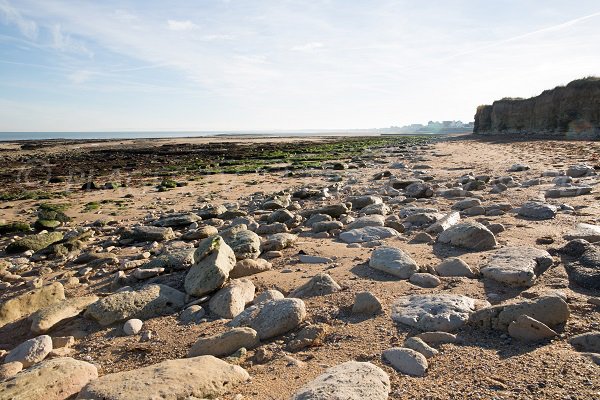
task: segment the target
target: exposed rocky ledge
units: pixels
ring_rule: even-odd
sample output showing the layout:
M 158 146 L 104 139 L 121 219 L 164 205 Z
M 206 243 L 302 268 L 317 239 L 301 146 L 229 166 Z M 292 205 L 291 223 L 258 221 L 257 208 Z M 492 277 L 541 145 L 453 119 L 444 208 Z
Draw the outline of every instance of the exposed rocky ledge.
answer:
M 600 77 L 589 77 L 573 81 L 566 85 L 542 92 L 539 96 L 527 99 L 515 99 L 507 98 L 496 101 L 491 105 L 483 105 L 478 107 L 475 117 L 474 134 L 546 134 L 574 137 L 600 138 Z

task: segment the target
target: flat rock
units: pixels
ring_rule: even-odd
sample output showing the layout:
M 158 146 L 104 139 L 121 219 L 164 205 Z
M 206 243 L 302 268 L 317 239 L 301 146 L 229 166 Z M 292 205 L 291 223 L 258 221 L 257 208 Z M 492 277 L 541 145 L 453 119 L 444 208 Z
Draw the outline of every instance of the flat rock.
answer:
M 408 337 L 404 343 L 404 347 L 414 350 L 422 354 L 426 358 L 430 358 L 434 356 L 440 352 L 434 348 L 433 348 L 420 338 L 418 337 Z
M 437 345 L 449 343 L 456 343 L 457 339 L 456 335 L 447 332 L 437 331 L 433 331 L 429 332 L 424 332 L 417 335 L 414 337 L 421 339 L 426 343 L 430 345 Z
M 438 242 L 477 251 L 491 250 L 497 246 L 496 238 L 492 232 L 487 229 L 484 225 L 474 222 L 465 222 L 455 225 L 454 225 L 442 232 L 438 237 Z
M 241 348 L 252 349 L 260 344 L 257 333 L 254 329 L 246 327 L 238 327 L 225 332 L 208 337 L 199 338 L 191 348 L 188 353 L 188 357 L 193 357 L 205 355 L 210 355 L 218 357 L 227 356 L 234 353 Z
M 419 268 L 415 261 L 407 254 L 399 248 L 385 246 L 381 246 L 373 251 L 369 263 L 370 267 L 387 273 L 402 279 L 408 279 L 414 273 L 419 271 Z
M 298 256 L 299 260 L 301 263 L 310 264 L 325 264 L 330 263 L 334 260 L 330 259 L 332 258 L 317 256 L 303 254 L 299 254 Z
M 477 308 L 485 306 L 489 303 L 474 299 L 465 296 L 452 294 L 430 294 L 428 295 L 416 295 L 400 297 L 392 306 L 392 319 L 397 322 L 417 328 L 424 331 L 443 331 L 447 332 L 455 330 L 466 324 L 470 316 Z
M 319 273 L 312 278 L 307 282 L 293 291 L 289 295 L 290 298 L 306 298 L 320 296 L 334 293 L 342 289 L 331 277 L 331 276 L 325 273 Z
M 570 240 L 579 239 L 583 239 L 589 242 L 595 242 L 600 241 L 600 226 L 596 225 L 589 224 L 583 223 L 578 223 L 576 227 L 565 235 L 565 239 Z
M 47 233 L 42 233 L 26 236 L 11 243 L 6 248 L 6 253 L 9 254 L 21 253 L 30 250 L 35 252 L 43 249 L 63 239 L 63 234 L 60 232 L 51 232 Z
M 57 303 L 55 303 L 36 312 L 29 318 L 31 321 L 31 331 L 36 334 L 44 333 L 49 330 L 55 325 L 64 320 L 77 316 L 87 308 L 91 304 L 98 300 L 97 296 L 92 295 L 90 296 L 85 296 L 69 298 Z
M 458 211 L 454 211 L 447 214 L 440 218 L 426 229 L 426 232 L 432 234 L 439 234 L 453 226 L 459 223 L 460 219 L 460 214 Z
M 362 227 L 364 228 L 353 229 L 349 231 L 340 233 L 339 238 L 343 241 L 347 243 L 358 243 L 367 242 L 371 241 L 378 240 L 399 236 L 399 233 L 395 229 L 387 227 L 372 226 Z
M 299 390 L 291 400 L 363 400 L 367 399 L 372 400 L 387 400 L 391 389 L 388 375 L 380 368 L 368 362 L 349 361 L 326 370 L 326 372 L 319 376 Z
M 195 262 L 189 270 L 185 278 L 184 285 L 186 292 L 193 296 L 199 297 L 209 293 L 221 287 L 229 277 L 229 273 L 234 267 L 236 262 L 236 258 L 233 251 L 220 236 L 215 236 L 203 240 L 198 246 L 194 254 L 194 258 Z
M 229 274 L 229 278 L 235 279 L 252 275 L 271 270 L 272 268 L 272 264 L 266 260 L 262 258 L 253 259 L 248 259 L 238 260 L 234 267 Z
M 538 276 L 551 266 L 553 262 L 552 256 L 547 251 L 529 247 L 506 247 L 496 251 L 484 267 L 479 269 L 484 277 L 511 286 L 524 286 L 528 287 L 534 284 Z
M 433 288 L 439 286 L 441 283 L 440 279 L 436 276 L 428 273 L 415 273 L 410 276 L 409 281 L 414 284 L 421 287 L 426 288 Z
M 508 327 L 508 332 L 510 336 L 516 339 L 527 342 L 535 342 L 551 338 L 557 336 L 557 333 L 546 325 L 526 315 L 522 314 L 517 317 L 516 320 L 511 322 Z
M 589 332 L 581 334 L 572 337 L 569 341 L 573 347 L 574 347 L 579 351 L 587 352 L 600 353 L 600 332 Z
M 279 251 L 289 247 L 293 245 L 296 241 L 298 237 L 294 234 L 288 233 L 277 233 L 266 237 L 265 241 L 261 244 L 261 248 L 263 252 L 274 251 Z
M 255 287 L 251 280 L 244 278 L 232 280 L 212 297 L 209 302 L 209 310 L 220 317 L 229 319 L 233 318 L 239 314 L 244 310 L 245 306 L 253 301 L 255 292 Z
M 477 275 L 476 271 L 463 260 L 459 258 L 455 257 L 451 257 L 444 260 L 439 264 L 435 268 L 436 273 L 440 276 L 447 277 L 460 277 L 475 278 Z
M 0 398 L 15 400 L 64 400 L 78 393 L 84 386 L 98 377 L 97 367 L 89 363 L 66 357 L 46 360 L 18 374 L 10 379 L 0 382 Z
M 22 294 L 5 301 L 0 306 L 0 327 L 20 319 L 33 313 L 45 307 L 64 300 L 65 298 L 63 284 L 56 282 Z
M 51 336 L 46 335 L 42 335 L 28 340 L 22 343 L 9 352 L 5 357 L 4 362 L 12 362 L 17 361 L 22 363 L 24 369 L 43 360 L 53 349 Z
M 153 225 L 161 227 L 176 227 L 187 226 L 202 219 L 199 216 L 193 213 L 174 213 L 163 216 L 153 223 Z
M 363 228 L 369 226 L 377 226 L 382 227 L 385 223 L 385 218 L 381 215 L 376 214 L 372 214 L 357 218 L 356 220 L 348 224 L 347 229 L 349 230 Z
M 95 400 L 157 399 L 187 399 L 196 398 L 201 399 L 218 397 L 249 379 L 248 373 L 241 367 L 229 364 L 212 356 L 202 356 L 193 358 L 170 360 L 138 369 L 105 375 L 85 386 L 76 399 Z
M 424 375 L 428 367 L 427 359 L 420 353 L 412 349 L 399 347 L 397 347 L 388 349 L 383 352 L 383 357 L 398 371 L 407 375 L 420 377 Z
M 591 193 L 593 187 L 587 186 L 571 186 L 567 187 L 562 187 L 550 189 L 545 193 L 545 197 L 548 198 L 575 197 L 576 196 L 585 195 Z
M 168 286 L 153 284 L 144 287 L 136 291 L 128 291 L 118 292 L 105 297 L 90 305 L 84 314 L 88 318 L 94 319 L 104 326 L 132 318 L 138 318 L 144 320 L 163 315 L 172 314 L 179 311 L 185 303 L 185 294 Z
M 169 227 L 147 226 L 138 226 L 127 232 L 122 236 L 122 239 L 131 239 L 136 242 L 151 242 L 155 241 L 159 242 L 174 239 L 175 235 L 173 229 Z
M 519 208 L 518 215 L 527 218 L 536 220 L 540 220 L 553 219 L 556 215 L 558 208 L 556 206 L 544 203 L 531 201 L 525 203 Z
M 230 325 L 234 327 L 241 326 L 248 326 L 257 331 L 260 340 L 263 340 L 278 336 L 296 328 L 306 317 L 306 308 L 304 303 L 301 299 L 293 298 L 273 300 L 251 306 L 231 321 Z

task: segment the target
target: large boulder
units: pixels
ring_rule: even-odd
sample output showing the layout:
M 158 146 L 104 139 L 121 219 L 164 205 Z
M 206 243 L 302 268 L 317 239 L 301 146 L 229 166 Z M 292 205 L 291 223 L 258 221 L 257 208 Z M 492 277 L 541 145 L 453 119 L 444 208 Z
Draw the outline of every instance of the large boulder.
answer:
M 195 263 L 189 270 L 185 278 L 184 285 L 186 292 L 193 296 L 199 297 L 209 293 L 221 287 L 229 277 L 229 273 L 234 267 L 236 262 L 236 258 L 233 251 L 220 236 L 215 236 L 204 239 L 199 245 L 194 254 Z
M 209 302 L 209 310 L 220 317 L 229 319 L 233 318 L 239 314 L 244 310 L 245 306 L 253 301 L 255 292 L 255 287 L 251 280 L 243 278 L 232 280 L 212 297 Z
M 487 302 L 460 295 L 450 294 L 430 294 L 426 295 L 416 295 L 400 297 L 392 306 L 392 319 L 397 322 L 414 327 L 423 331 L 440 331 L 449 332 L 458 329 L 467 323 L 471 314 L 479 308 L 489 305 Z
M 480 271 L 484 277 L 511 286 L 532 286 L 535 282 L 538 276 L 553 264 L 553 258 L 547 251 L 529 247 L 506 247 L 496 251 L 488 262 Z
M 278 336 L 296 328 L 306 318 L 306 308 L 304 302 L 300 299 L 293 298 L 291 299 L 277 299 L 258 304 L 248 308 L 231 321 L 230 325 L 235 327 L 240 326 L 248 326 L 256 330 L 260 339 L 263 340 Z
M 373 226 L 366 226 L 366 227 L 355 229 L 340 233 L 339 238 L 343 241 L 347 243 L 359 243 L 371 241 L 384 239 L 392 237 L 396 237 L 400 235 L 395 229 L 387 227 Z
M 45 307 L 61 301 L 65 299 L 64 288 L 61 283 L 56 282 L 46 286 L 24 293 L 6 301 L 0 305 L 0 327 L 20 319 L 33 313 Z
M 415 261 L 407 254 L 399 248 L 383 246 L 376 249 L 372 252 L 369 264 L 371 268 L 379 270 L 402 279 L 409 279 L 411 275 L 419 271 L 419 268 Z
M 474 222 L 466 222 L 452 226 L 441 233 L 438 237 L 438 242 L 477 251 L 481 251 L 490 250 L 497 246 L 496 238 L 493 233 L 482 224 Z
M 63 239 L 63 234 L 59 232 L 52 232 L 48 233 L 41 233 L 27 236 L 23 238 L 19 239 L 14 242 L 9 244 L 6 248 L 6 253 L 11 254 L 24 252 L 29 250 L 34 251 L 38 251 L 45 248 L 54 243 L 58 242 Z
M 319 273 L 312 278 L 307 282 L 290 293 L 288 297 L 295 298 L 305 298 L 325 295 L 333 293 L 341 290 L 341 287 L 335 282 L 331 276 L 325 273 Z
M 97 368 L 90 363 L 66 357 L 47 360 L 19 373 L 15 376 L 0 383 L 0 398 L 15 400 L 65 400 L 77 394 L 84 386 L 98 377 Z
M 43 333 L 49 330 L 55 325 L 64 320 L 77 316 L 87 308 L 91 304 L 98 300 L 97 296 L 92 295 L 90 296 L 73 297 L 51 305 L 40 310 L 35 313 L 29 318 L 32 322 L 31 327 L 31 331 L 36 334 Z
M 245 229 L 246 225 L 241 224 L 231 228 L 222 236 L 224 241 L 230 246 L 234 253 L 237 260 L 251 259 L 255 259 L 259 257 L 261 244 L 259 235 L 251 230 Z M 244 229 L 235 229 L 241 227 Z
M 165 285 L 152 284 L 135 291 L 125 291 L 115 293 L 103 298 L 89 306 L 84 314 L 87 317 L 95 320 L 104 326 L 133 318 L 138 318 L 143 320 L 167 314 L 172 314 L 179 311 L 185 305 L 185 294 L 177 290 Z
M 202 356 L 193 358 L 170 360 L 138 369 L 105 375 L 85 386 L 76 399 L 95 400 L 154 399 L 167 399 L 216 398 L 229 391 L 237 385 L 249 380 L 249 374 L 241 367 L 229 364 L 212 356 Z
M 511 323 L 516 320 L 522 315 L 526 315 L 552 328 L 564 324 L 568 320 L 570 313 L 567 303 L 558 295 L 547 295 L 531 300 L 525 300 L 510 304 L 502 304 L 480 309 L 471 315 L 469 321 L 471 325 L 489 329 L 494 329 L 506 331 Z
M 205 355 L 212 355 L 218 357 L 227 356 L 235 352 L 241 348 L 251 349 L 259 345 L 259 341 L 257 333 L 254 329 L 246 327 L 238 327 L 225 332 L 208 337 L 202 337 L 198 339 L 188 352 L 188 357 L 193 357 Z
M 299 390 L 293 397 L 292 400 L 386 400 L 391 389 L 388 375 L 380 368 L 371 363 L 365 362 L 349 361 L 326 370 L 326 372 L 319 376 Z

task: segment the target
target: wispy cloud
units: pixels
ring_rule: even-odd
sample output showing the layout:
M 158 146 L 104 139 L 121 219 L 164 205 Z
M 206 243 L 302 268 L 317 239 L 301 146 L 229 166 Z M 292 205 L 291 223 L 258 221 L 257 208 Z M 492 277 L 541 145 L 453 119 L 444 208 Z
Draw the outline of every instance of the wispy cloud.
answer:
M 307 52 L 311 52 L 324 47 L 324 44 L 320 42 L 311 42 L 305 44 L 294 46 L 290 49 L 293 51 Z
M 25 36 L 30 39 L 35 39 L 38 34 L 38 28 L 36 23 L 32 20 L 23 17 L 20 12 L 13 7 L 5 0 L 0 0 L 0 13 L 4 20 L 17 26 L 21 33 Z
M 81 42 L 72 38 L 71 36 L 63 32 L 62 28 L 60 24 L 54 24 L 50 29 L 51 34 L 52 38 L 52 47 L 56 49 L 61 51 L 74 52 L 85 54 L 89 57 L 93 57 L 93 53 Z
M 167 20 L 167 25 L 170 30 L 177 31 L 189 31 L 198 29 L 198 26 L 191 21 L 189 20 Z

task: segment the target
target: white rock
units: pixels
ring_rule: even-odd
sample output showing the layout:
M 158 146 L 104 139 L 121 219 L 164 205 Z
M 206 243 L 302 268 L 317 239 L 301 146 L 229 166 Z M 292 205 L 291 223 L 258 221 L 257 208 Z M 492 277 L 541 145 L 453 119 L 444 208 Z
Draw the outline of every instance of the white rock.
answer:
M 141 330 L 144 322 L 139 319 L 128 319 L 123 326 L 123 331 L 126 335 L 130 336 L 138 334 Z
M 411 376 L 422 376 L 426 373 L 428 366 L 427 360 L 424 355 L 414 350 L 406 348 L 397 347 L 388 349 L 383 352 L 383 357 L 398 371 Z

